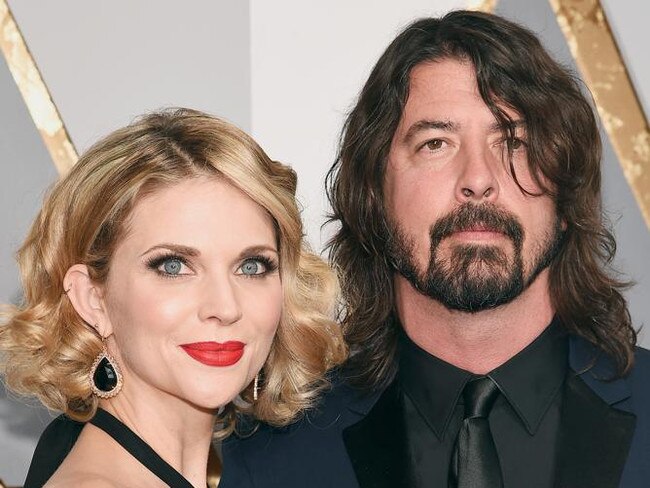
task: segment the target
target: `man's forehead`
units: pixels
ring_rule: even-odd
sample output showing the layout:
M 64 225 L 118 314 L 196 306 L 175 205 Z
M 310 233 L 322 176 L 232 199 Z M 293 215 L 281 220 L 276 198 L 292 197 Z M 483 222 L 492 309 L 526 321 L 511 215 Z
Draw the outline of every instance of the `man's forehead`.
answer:
M 468 61 L 453 59 L 443 59 L 438 61 L 428 61 L 416 65 L 411 72 L 408 97 L 401 115 L 400 124 L 403 130 L 440 129 L 451 131 L 458 131 L 476 119 L 481 111 L 484 124 L 490 132 L 502 131 L 502 124 L 492 112 L 481 96 L 477 84 L 473 64 Z M 507 118 L 509 118 L 516 128 L 523 128 L 526 124 L 518 111 L 504 103 L 495 100 L 497 106 Z
M 445 87 L 458 88 L 460 83 L 464 84 L 478 95 L 478 89 L 476 81 L 476 72 L 473 63 L 467 60 L 452 58 L 443 58 L 436 60 L 430 60 L 419 63 L 411 69 L 409 76 L 409 89 L 428 89 L 434 87 L 438 89 L 444 89 Z

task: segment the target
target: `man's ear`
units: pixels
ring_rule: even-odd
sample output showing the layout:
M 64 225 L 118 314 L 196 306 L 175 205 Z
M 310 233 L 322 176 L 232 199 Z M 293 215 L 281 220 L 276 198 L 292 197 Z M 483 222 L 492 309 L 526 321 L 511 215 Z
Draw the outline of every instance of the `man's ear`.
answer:
M 67 271 L 63 281 L 64 289 L 73 307 L 82 319 L 99 333 L 101 337 L 106 338 L 112 334 L 112 326 L 106 312 L 102 291 L 98 284 L 94 283 L 91 278 L 86 265 L 76 264 L 71 267 Z

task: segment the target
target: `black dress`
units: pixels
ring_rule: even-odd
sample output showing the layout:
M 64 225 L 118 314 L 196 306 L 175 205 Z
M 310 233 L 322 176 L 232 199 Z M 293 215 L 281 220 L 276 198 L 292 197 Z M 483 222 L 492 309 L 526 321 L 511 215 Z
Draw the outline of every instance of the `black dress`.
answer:
M 73 421 L 61 415 L 51 423 L 41 437 L 35 452 L 25 483 L 23 488 L 40 488 L 45 484 L 58 468 L 72 448 L 83 428 L 83 423 Z M 169 486 L 173 488 L 192 488 L 192 486 L 182 475 L 166 462 L 147 444 L 130 429 L 115 417 L 103 409 L 98 409 L 96 414 L 90 422 L 107 433 L 142 464 Z

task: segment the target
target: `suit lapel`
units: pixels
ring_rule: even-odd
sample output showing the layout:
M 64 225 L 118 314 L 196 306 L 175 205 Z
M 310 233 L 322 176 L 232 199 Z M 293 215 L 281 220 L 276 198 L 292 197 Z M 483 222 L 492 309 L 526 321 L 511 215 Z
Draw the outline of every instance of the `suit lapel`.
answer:
M 409 486 L 408 480 L 407 451 L 403 411 L 399 390 L 398 382 L 394 381 L 384 392 L 364 418 L 357 423 L 346 428 L 343 432 L 344 442 L 358 481 L 361 488 L 396 488 Z
M 623 379 L 606 382 L 605 378 L 612 377 L 612 365 L 604 358 L 593 361 L 595 350 L 585 342 L 579 339 L 572 339 L 570 363 L 573 371 L 582 371 L 582 375 L 570 372 L 566 380 L 559 439 L 555 488 L 589 487 L 594 488 L 615 488 L 619 486 L 620 479 L 629 451 L 636 422 L 636 415 L 613 406 L 618 403 L 620 408 L 630 395 L 629 389 Z
M 619 486 L 621 475 L 627 459 L 636 423 L 636 416 L 626 410 L 629 404 L 630 391 L 624 379 L 605 381 L 607 377 L 612 377 L 612 364 L 603 356 L 594 362 L 596 350 L 582 339 L 572 337 L 570 345 L 570 366 L 573 371 L 569 373 L 566 380 L 558 445 L 555 488 L 615 488 Z M 399 383 L 395 380 L 383 393 L 375 403 L 366 405 L 361 413 L 365 417 L 342 432 L 347 451 L 359 483 L 360 488 L 393 488 L 409 486 L 408 451 Z

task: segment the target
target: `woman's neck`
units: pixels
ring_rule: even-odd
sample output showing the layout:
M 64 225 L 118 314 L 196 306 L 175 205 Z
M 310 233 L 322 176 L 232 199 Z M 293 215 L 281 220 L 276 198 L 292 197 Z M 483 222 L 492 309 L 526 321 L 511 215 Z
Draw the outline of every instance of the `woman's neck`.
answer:
M 214 424 L 214 411 L 200 408 L 185 401 L 142 383 L 138 384 L 133 380 L 125 383 L 123 390 L 115 398 L 100 401 L 100 407 L 112 414 L 144 440 L 158 455 L 187 479 L 193 486 L 206 487 L 207 463 Z

